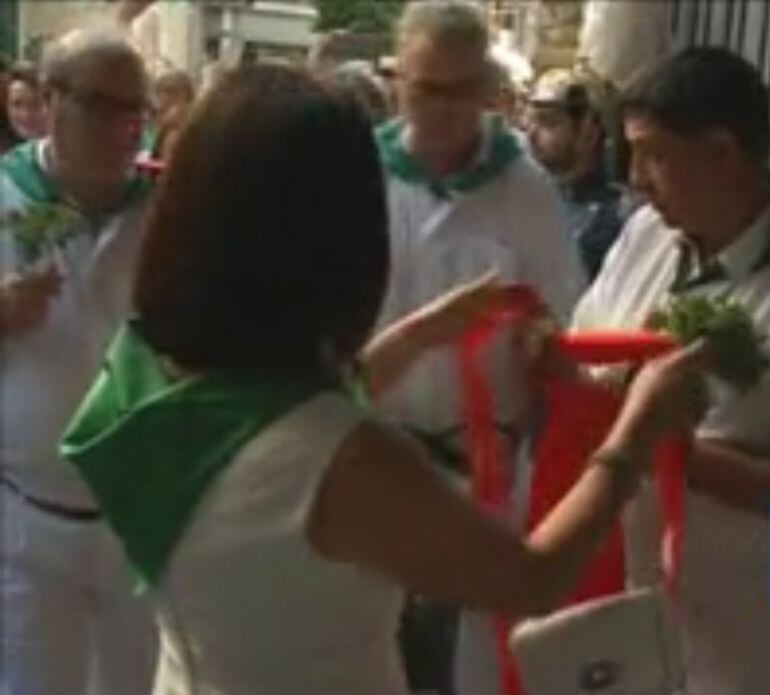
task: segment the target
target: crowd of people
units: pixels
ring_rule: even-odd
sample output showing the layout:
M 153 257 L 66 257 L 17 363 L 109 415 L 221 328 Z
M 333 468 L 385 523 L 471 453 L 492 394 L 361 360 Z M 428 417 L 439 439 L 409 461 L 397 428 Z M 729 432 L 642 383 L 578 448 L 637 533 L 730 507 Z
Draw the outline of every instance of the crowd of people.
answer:
M 365 63 L 235 66 L 202 90 L 180 69 L 153 75 L 119 32 L 78 29 L 52 41 L 38 66 L 0 64 L 0 400 L 1 620 L 0 691 L 3 695 L 382 694 L 498 695 L 501 687 L 493 614 L 520 618 L 556 609 L 622 513 L 630 585 L 647 585 L 659 575 L 654 490 L 648 479 L 656 444 L 672 431 L 690 431 L 683 580 L 676 613 L 692 695 L 761 695 L 770 683 L 767 502 L 770 497 L 770 377 L 739 393 L 708 377 L 712 354 L 707 341 L 676 349 L 624 378 L 624 407 L 573 488 L 534 530 L 525 528 L 541 390 L 539 379 L 550 354 L 514 348 L 504 331 L 484 352 L 482 366 L 495 391 L 495 437 L 515 480 L 511 518 L 495 519 L 475 507 L 465 492 L 469 463 L 455 344 L 469 328 L 502 305 L 508 283 L 526 283 L 542 297 L 548 316 L 568 330 L 639 329 L 670 296 L 686 293 L 737 300 L 764 335 L 770 330 L 770 119 L 767 87 L 752 64 L 723 48 L 690 48 L 653 65 L 615 106 L 629 150 L 627 171 L 619 171 L 606 108 L 593 83 L 575 71 L 546 72 L 516 105 L 489 56 L 489 34 L 479 6 L 467 0 L 412 0 L 395 27 L 396 72 L 385 74 Z M 587 381 L 605 377 L 561 365 L 562 372 Z M 159 177 L 140 164 L 148 159 L 164 162 Z
M 635 207 L 635 200 L 625 184 L 625 173 L 615 165 L 620 144 L 606 134 L 616 126 L 612 111 L 615 100 L 611 90 L 581 69 L 547 69 L 531 86 L 513 82 L 503 65 L 488 57 L 486 62 L 489 84 L 486 93 L 486 110 L 496 114 L 531 151 L 539 165 L 547 170 L 559 188 L 561 202 L 566 208 L 568 230 L 576 241 L 586 275 L 592 280 L 623 223 Z M 171 147 L 192 104 L 227 70 L 221 60 L 212 61 L 216 75 L 197 82 L 189 73 L 164 61 L 152 66 L 148 108 L 142 132 L 141 157 L 161 162 L 167 160 Z M 395 82 L 396 74 L 385 58 L 378 63 L 362 59 L 343 59 L 335 49 L 335 33 L 318 42 L 308 57 L 307 69 L 325 79 L 359 103 L 376 127 L 398 116 L 400 108 Z M 44 138 L 47 128 L 46 107 L 38 65 L 30 62 L 11 63 L 0 56 L 0 153 L 25 140 Z
M 50 127 L 48 91 L 44 78 L 44 66 L 29 62 L 12 63 L 0 55 L 0 154 L 23 142 L 42 139 L 47 136 Z M 149 88 L 146 107 L 142 115 L 142 140 L 140 146 L 140 156 L 163 161 L 167 159 L 171 146 L 187 112 L 195 101 L 198 91 L 192 77 L 182 69 L 166 68 L 148 76 Z

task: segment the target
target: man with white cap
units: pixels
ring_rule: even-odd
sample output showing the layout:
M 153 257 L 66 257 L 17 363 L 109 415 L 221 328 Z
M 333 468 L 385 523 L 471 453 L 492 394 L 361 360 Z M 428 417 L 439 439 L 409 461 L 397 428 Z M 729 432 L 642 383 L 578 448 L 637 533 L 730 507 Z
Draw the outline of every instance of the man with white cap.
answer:
M 554 69 L 543 74 L 537 82 L 529 99 L 527 119 L 527 132 L 533 154 L 554 177 L 562 193 L 569 219 L 570 233 L 578 245 L 587 274 L 593 278 L 600 268 L 605 255 L 614 242 L 631 208 L 628 197 L 623 187 L 610 179 L 607 163 L 607 142 L 596 89 L 585 79 L 568 70 Z

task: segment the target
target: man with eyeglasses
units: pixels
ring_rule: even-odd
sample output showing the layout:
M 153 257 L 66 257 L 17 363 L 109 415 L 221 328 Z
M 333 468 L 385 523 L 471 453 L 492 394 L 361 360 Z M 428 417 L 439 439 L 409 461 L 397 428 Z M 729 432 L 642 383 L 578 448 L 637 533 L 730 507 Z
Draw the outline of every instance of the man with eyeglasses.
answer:
M 390 285 L 383 312 L 383 322 L 399 318 L 438 294 L 493 267 L 504 281 L 525 282 L 537 288 L 560 316 L 567 318 L 584 282 L 577 253 L 569 239 L 555 188 L 503 120 L 485 113 L 494 84 L 485 17 L 481 4 L 460 0 L 425 0 L 407 4 L 397 29 L 397 90 L 401 117 L 379 128 L 378 139 L 387 178 L 392 256 Z M 463 405 L 457 380 L 455 355 L 449 349 L 434 351 L 414 367 L 402 384 L 387 396 L 383 406 L 440 452 L 468 465 L 462 423 Z M 403 638 L 412 688 L 428 692 L 453 693 L 451 660 L 454 637 L 452 612 L 416 599 L 407 614 Z M 501 443 L 510 453 L 509 460 L 514 466 L 517 434 L 525 407 L 518 390 L 509 340 L 492 345 L 486 365 L 499 391 L 496 395 Z M 493 622 L 485 616 L 473 616 L 461 631 L 463 645 L 470 642 L 492 665 L 460 658 L 459 692 L 497 692 Z M 513 503 L 518 517 L 524 517 L 523 494 Z M 518 488 L 524 492 L 526 467 L 521 467 Z
M 128 309 L 131 276 L 139 240 L 139 224 L 149 184 L 136 175 L 134 164 L 147 104 L 147 85 L 141 58 L 116 34 L 76 31 L 54 42 L 44 58 L 43 77 L 50 122 L 50 137 L 12 149 L 0 162 L 0 309 L 2 433 L 0 440 L 0 508 L 2 512 L 1 630 L 0 692 L 9 695 L 142 695 L 151 691 L 155 645 L 151 611 L 133 595 L 132 577 L 108 528 L 78 475 L 57 456 L 57 442 L 63 428 L 100 367 L 106 344 Z

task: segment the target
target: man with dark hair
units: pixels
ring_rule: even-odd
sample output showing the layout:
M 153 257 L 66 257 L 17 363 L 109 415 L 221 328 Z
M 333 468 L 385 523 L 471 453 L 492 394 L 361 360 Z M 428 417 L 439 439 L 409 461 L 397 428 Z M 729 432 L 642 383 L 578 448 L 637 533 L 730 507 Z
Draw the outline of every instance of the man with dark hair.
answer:
M 630 203 L 622 185 L 610 181 L 606 158 L 607 144 L 597 97 L 588 82 L 568 70 L 554 69 L 543 74 L 537 82 L 530 98 L 527 116 L 527 132 L 533 153 L 539 161 L 555 178 L 562 192 L 568 213 L 570 232 L 578 246 L 585 269 L 590 278 L 594 277 L 601 267 L 604 257 L 616 238 L 630 210 Z
M 770 179 L 767 166 L 770 132 L 767 91 L 756 68 L 725 49 L 700 47 L 686 50 L 661 65 L 634 88 L 625 102 L 624 125 L 631 148 L 631 183 L 650 201 L 628 221 L 596 281 L 580 302 L 573 321 L 578 328 L 630 328 L 643 326 L 652 312 L 673 295 L 724 297 L 743 305 L 763 334 L 770 331 Z M 767 507 L 770 491 L 770 375 L 743 392 L 714 386 L 713 406 L 697 434 L 688 463 L 687 519 L 679 611 L 686 642 L 689 674 L 688 692 L 698 695 L 753 695 L 766 692 L 770 683 L 770 612 L 768 608 L 768 544 Z M 643 494 L 630 509 L 628 517 L 629 569 L 631 581 L 649 584 L 658 574 L 656 549 L 659 523 L 650 494 Z

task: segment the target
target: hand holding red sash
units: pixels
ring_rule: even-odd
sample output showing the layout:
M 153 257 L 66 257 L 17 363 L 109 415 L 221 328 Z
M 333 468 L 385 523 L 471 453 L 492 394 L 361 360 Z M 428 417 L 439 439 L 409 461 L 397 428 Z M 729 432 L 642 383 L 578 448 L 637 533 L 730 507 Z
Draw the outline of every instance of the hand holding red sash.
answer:
M 599 445 L 618 413 L 622 402 L 622 395 L 597 383 L 552 377 L 544 383 L 546 420 L 535 450 L 528 525 L 531 529 L 542 520 L 579 478 L 592 453 Z M 474 498 L 481 508 L 502 516 L 510 515 L 512 477 L 495 432 L 492 392 L 476 361 L 479 350 L 501 327 L 512 322 L 537 322 L 545 313 L 544 304 L 533 290 L 523 285 L 514 285 L 507 289 L 507 305 L 498 315 L 482 322 L 465 336 L 460 346 L 459 365 L 465 396 L 465 417 L 468 431 Z M 546 338 L 560 355 L 581 364 L 640 363 L 671 350 L 677 343 L 665 334 L 649 331 L 603 331 L 578 334 L 557 333 Z M 669 589 L 673 592 L 681 553 L 681 531 L 684 520 L 684 466 L 687 444 L 678 438 L 664 443 L 657 456 L 658 484 L 667 527 L 664 539 L 664 565 Z M 618 523 L 567 603 L 574 603 L 622 591 L 625 584 L 622 529 Z M 515 669 L 507 655 L 507 636 L 511 625 L 502 619 L 497 621 L 498 649 L 504 695 L 522 695 Z

